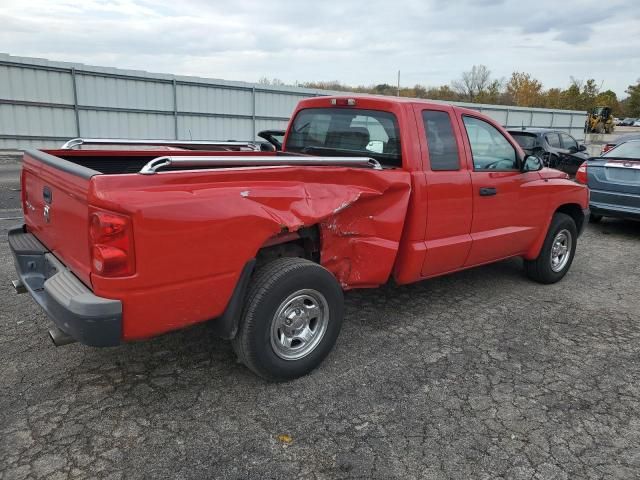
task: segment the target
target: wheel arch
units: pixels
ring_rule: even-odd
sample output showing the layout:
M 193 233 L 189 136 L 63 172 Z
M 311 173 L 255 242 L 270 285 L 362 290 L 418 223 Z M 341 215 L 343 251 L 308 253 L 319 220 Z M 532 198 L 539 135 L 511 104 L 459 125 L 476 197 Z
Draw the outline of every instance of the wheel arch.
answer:
M 582 232 L 586 224 L 586 216 L 582 207 L 577 203 L 565 203 L 560 205 L 554 210 L 551 213 L 543 230 L 527 253 L 523 257 L 527 260 L 535 259 L 539 255 L 550 227 L 553 217 L 558 213 L 562 213 L 571 217 L 575 221 L 578 237 Z

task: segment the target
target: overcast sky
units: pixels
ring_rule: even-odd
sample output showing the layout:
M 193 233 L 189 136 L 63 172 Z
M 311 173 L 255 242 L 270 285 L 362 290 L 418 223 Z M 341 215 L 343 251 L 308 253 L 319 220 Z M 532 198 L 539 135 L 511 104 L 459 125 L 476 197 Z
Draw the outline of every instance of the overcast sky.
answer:
M 487 65 L 495 78 L 508 78 L 513 70 L 529 72 L 547 87 L 567 87 L 570 75 L 580 79 L 594 78 L 620 95 L 640 77 L 640 5 L 638 0 L 539 0 L 535 2 L 516 0 L 469 0 L 433 1 L 324 0 L 320 1 L 258 0 L 223 1 L 209 0 L 89 0 L 67 1 L 43 0 L 0 0 L 0 51 L 14 55 L 32 56 L 97 65 L 255 82 L 261 77 L 276 77 L 288 83 L 321 80 L 337 80 L 350 85 L 386 83 L 395 84 L 398 68 L 403 86 L 448 84 L 475 63 Z

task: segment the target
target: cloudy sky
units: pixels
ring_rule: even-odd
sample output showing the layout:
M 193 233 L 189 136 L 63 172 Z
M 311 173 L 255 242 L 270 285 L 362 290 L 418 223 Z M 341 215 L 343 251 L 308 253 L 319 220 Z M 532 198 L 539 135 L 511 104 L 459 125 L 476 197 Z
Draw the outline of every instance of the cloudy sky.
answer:
M 431 86 L 449 83 L 474 64 L 486 64 L 496 78 L 509 77 L 513 70 L 529 72 L 547 87 L 567 87 L 570 75 L 580 79 L 593 78 L 622 96 L 626 87 L 640 77 L 640 6 L 637 0 L 539 0 L 531 3 L 518 0 L 384 0 L 328 0 L 308 2 L 297 0 L 237 0 L 233 1 L 201 0 L 0 0 L 0 51 L 9 54 L 170 73 L 256 82 L 260 77 L 276 77 L 288 83 L 318 80 L 336 80 L 352 85 L 396 82 L 397 69 L 401 69 L 403 86 L 419 84 Z

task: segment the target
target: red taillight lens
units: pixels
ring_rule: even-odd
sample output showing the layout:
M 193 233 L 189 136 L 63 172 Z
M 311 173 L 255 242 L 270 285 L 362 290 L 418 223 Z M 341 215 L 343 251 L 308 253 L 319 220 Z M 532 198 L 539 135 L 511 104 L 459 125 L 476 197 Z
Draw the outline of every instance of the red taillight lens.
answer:
M 601 154 L 603 154 L 607 152 L 612 149 L 615 145 L 611 144 L 604 144 L 601 150 Z
M 26 186 L 25 175 L 25 171 L 23 168 L 21 171 L 20 183 L 21 185 L 21 203 L 23 211 L 23 214 L 26 216 L 28 213 L 28 209 L 26 203 L 27 199 L 28 199 Z
M 135 273 L 135 268 L 132 229 L 130 219 L 125 216 L 103 211 L 94 211 L 90 216 L 90 247 L 92 272 L 102 276 L 128 276 Z
M 586 161 L 581 164 L 576 173 L 575 180 L 579 183 L 586 185 L 588 184 L 587 162 L 588 161 Z
M 331 100 L 331 105 L 342 106 L 355 106 L 357 101 L 353 98 L 334 98 L 332 99 Z

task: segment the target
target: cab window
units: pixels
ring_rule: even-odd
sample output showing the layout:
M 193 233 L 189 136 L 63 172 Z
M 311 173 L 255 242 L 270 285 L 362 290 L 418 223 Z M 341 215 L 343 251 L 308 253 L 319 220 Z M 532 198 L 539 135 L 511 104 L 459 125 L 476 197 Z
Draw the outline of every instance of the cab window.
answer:
M 431 170 L 436 171 L 454 171 L 460 168 L 457 142 L 453 130 L 450 117 L 447 112 L 430 110 L 424 110 L 422 113 L 427 140 Z
M 518 159 L 517 152 L 508 140 L 503 136 L 501 132 L 489 123 L 474 117 L 464 116 L 463 119 L 471 148 L 474 167 L 475 171 L 492 170 L 518 170 Z

